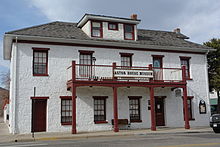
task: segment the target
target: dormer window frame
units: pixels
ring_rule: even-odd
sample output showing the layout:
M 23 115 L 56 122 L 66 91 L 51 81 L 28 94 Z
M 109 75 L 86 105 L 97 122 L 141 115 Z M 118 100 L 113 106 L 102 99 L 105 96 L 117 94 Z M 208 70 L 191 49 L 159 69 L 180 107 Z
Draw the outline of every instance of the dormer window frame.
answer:
M 134 29 L 135 25 L 131 24 L 125 24 L 123 25 L 124 27 L 124 40 L 135 40 L 135 27 Z M 131 26 L 132 26 L 132 32 L 129 32 L 132 34 L 132 38 L 130 39 L 131 38 L 126 38 L 126 25 Z
M 108 30 L 111 30 L 118 31 L 118 23 L 116 22 L 108 22 Z M 112 28 L 109 26 L 114 25 L 115 25 L 115 28 Z
M 102 25 L 103 22 L 102 21 L 92 20 L 91 21 L 91 37 L 99 38 L 103 38 L 103 23 Z M 93 23 L 99 23 L 100 25 L 99 32 L 100 30 L 100 36 L 95 36 L 93 33 Z

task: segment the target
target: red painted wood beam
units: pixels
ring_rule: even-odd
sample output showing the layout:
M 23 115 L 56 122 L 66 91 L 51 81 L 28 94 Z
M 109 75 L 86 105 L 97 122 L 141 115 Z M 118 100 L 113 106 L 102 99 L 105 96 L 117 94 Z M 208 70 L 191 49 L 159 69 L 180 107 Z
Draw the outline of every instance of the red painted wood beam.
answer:
M 154 87 L 150 87 L 150 98 L 151 112 L 151 129 L 152 131 L 156 131 L 156 123 L 155 112 L 155 108 L 154 93 Z
M 188 113 L 189 115 L 187 100 L 187 88 L 185 88 L 187 87 L 183 88 L 183 98 L 184 112 L 185 125 L 185 129 L 190 129 L 189 118 Z
M 114 132 L 119 132 L 118 123 L 118 110 L 117 95 L 117 87 L 113 87 L 113 103 L 114 117 Z
M 186 84 L 183 88 L 183 100 L 184 114 L 185 125 L 185 129 L 190 129 L 189 120 L 189 115 L 188 117 L 189 113 L 188 111 L 187 96 L 187 88 Z M 182 76 L 183 82 L 186 82 L 186 68 L 184 65 L 182 68 Z
M 76 134 L 77 133 L 76 126 L 76 87 L 74 83 L 73 82 L 74 82 L 76 78 L 76 74 L 75 65 L 76 64 L 75 61 L 72 61 L 72 85 L 71 83 L 72 93 L 72 134 Z

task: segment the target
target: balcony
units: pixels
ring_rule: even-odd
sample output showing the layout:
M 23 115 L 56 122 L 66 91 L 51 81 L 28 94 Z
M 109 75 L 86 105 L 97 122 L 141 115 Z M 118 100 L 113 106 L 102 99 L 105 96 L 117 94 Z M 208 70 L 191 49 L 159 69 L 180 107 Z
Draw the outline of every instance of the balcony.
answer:
M 87 83 L 85 82 L 94 83 L 104 83 L 108 82 L 121 83 L 140 83 L 144 84 L 155 83 L 160 83 L 164 84 L 168 83 L 177 84 L 184 83 L 185 81 L 184 75 L 185 67 L 179 68 L 155 68 L 150 64 L 149 66 L 143 67 L 135 67 L 137 66 L 128 67 L 118 66 L 114 63 L 111 65 L 88 65 L 76 64 L 73 60 L 73 64 L 69 67 L 67 69 L 67 85 L 75 81 L 76 82 Z

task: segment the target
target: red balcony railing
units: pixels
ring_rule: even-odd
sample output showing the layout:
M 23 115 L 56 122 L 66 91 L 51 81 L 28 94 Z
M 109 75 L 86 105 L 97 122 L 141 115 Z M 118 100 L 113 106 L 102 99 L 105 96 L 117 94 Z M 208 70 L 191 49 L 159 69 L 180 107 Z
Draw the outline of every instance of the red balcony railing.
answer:
M 67 68 L 67 81 L 73 80 L 72 79 L 72 66 L 75 66 L 75 77 L 74 79 L 82 81 L 82 80 L 91 81 L 110 81 L 114 80 L 119 81 L 129 81 L 144 82 L 148 82 L 152 81 L 157 82 L 157 81 L 162 82 L 180 82 L 184 80 L 183 77 L 183 68 L 154 68 L 150 65 L 145 67 L 135 67 L 137 66 L 128 67 L 116 66 L 115 64 L 111 65 L 88 65 L 76 64 Z

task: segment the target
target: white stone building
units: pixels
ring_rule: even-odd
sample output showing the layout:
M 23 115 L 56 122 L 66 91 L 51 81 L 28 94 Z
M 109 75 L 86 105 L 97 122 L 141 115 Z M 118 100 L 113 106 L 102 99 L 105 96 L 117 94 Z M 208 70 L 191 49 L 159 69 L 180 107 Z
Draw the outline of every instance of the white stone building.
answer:
M 113 130 L 116 132 L 122 129 L 127 129 L 150 128 L 155 131 L 157 126 L 178 127 L 184 127 L 188 129 L 192 126 L 207 126 L 209 122 L 210 111 L 209 104 L 209 98 L 206 56 L 207 52 L 213 50 L 208 47 L 187 41 L 188 37 L 180 33 L 180 29 L 177 29 L 173 32 L 137 29 L 140 20 L 138 20 L 136 15 L 132 15 L 131 18 L 123 18 L 97 15 L 85 14 L 78 23 L 56 22 L 40 25 L 5 33 L 4 38 L 4 59 L 11 61 L 11 79 L 9 121 L 11 133 L 25 133 L 45 131 L 48 132 L 58 132 L 71 131 L 75 133 L 83 131 L 90 131 Z

